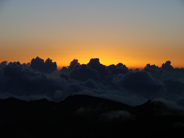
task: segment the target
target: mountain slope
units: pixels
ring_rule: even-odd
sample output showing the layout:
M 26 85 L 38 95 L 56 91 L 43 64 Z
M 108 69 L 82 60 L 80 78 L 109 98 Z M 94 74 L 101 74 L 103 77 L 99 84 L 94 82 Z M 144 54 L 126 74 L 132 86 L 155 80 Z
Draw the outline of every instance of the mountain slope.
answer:
M 1 134 L 4 134 L 8 137 L 67 137 L 112 137 L 135 136 L 133 135 L 144 137 L 160 137 L 162 136 L 167 137 L 179 135 L 182 136 L 184 128 L 184 116 L 183 111 L 168 108 L 164 103 L 157 101 L 151 100 L 142 105 L 136 107 L 132 107 L 125 104 L 101 98 L 84 95 L 73 95 L 75 96 L 70 96 L 63 101 L 58 103 L 52 102 L 45 100 L 41 100 L 28 102 L 12 98 L 0 100 L 0 126 Z

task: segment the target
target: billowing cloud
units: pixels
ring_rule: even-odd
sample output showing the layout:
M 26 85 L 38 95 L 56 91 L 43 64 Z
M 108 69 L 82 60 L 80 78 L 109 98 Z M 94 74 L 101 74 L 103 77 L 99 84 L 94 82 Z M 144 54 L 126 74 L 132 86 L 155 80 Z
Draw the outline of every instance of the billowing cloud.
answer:
M 159 67 L 155 65 L 153 65 L 147 64 L 145 68 L 144 69 L 145 71 L 150 72 L 154 72 L 159 69 Z
M 109 70 L 111 74 L 116 74 L 114 75 L 120 74 L 124 74 L 130 71 L 128 69 L 126 66 L 127 65 L 124 65 L 121 63 L 117 64 L 116 66 L 114 65 L 112 65 L 108 66 L 108 70 Z
M 102 63 L 100 63 L 98 58 L 92 58 L 88 64 L 87 65 L 98 72 L 100 76 L 101 79 L 104 79 L 108 74 L 108 72 L 106 66 L 101 64 Z
M 99 80 L 99 73 L 95 70 L 86 65 L 82 65 L 80 66 L 71 72 L 69 76 L 70 76 L 70 78 L 82 81 L 85 81 L 89 79 L 98 80 Z
M 166 61 L 166 62 L 162 64 L 162 69 L 169 71 L 172 71 L 174 69 L 171 64 L 171 61 Z
M 153 78 L 152 79 L 151 75 L 144 71 L 134 71 L 136 72 L 131 72 L 124 75 L 121 80 L 120 85 L 121 85 L 125 88 L 132 90 L 135 92 L 137 92 L 144 95 L 144 96 L 151 97 L 159 92 L 162 86 L 162 85 Z
M 77 59 L 73 59 L 75 60 L 71 61 L 70 66 L 68 68 L 69 70 L 73 70 L 74 69 L 78 66 L 80 66 L 80 64 Z
M 41 94 L 52 95 L 53 92 L 58 89 L 61 89 L 61 87 L 62 86 L 58 85 L 57 80 L 49 78 L 45 75 L 39 72 L 37 72 L 28 67 L 21 66 L 20 63 L 13 62 L 15 63 L 10 63 L 6 66 L 3 69 L 3 75 L 5 82 L 3 89 L 0 89 L 4 92 L 8 92 L 17 95 L 24 95 Z
M 48 58 L 49 59 L 46 59 L 45 63 L 44 60 L 38 57 L 35 57 L 37 58 L 33 58 L 31 61 L 31 63 L 30 67 L 37 70 L 41 72 L 48 73 L 50 73 L 56 70 L 57 68 L 56 62 L 52 62 L 52 60 Z
M 3 67 L 7 65 L 9 63 L 7 61 L 3 61 L 0 63 L 0 67 Z

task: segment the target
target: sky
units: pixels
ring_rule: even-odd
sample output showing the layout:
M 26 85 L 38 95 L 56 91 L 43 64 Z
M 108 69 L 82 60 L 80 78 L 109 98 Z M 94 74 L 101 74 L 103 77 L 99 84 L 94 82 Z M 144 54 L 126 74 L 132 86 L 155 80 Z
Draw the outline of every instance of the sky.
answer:
M 0 61 L 19 61 L 22 63 L 27 63 L 37 56 L 44 59 L 50 58 L 57 63 L 59 67 L 64 66 L 68 66 L 73 59 L 78 59 L 80 64 L 87 64 L 91 58 L 100 58 L 100 62 L 105 65 L 116 64 L 120 62 L 131 68 L 134 67 L 143 67 L 148 63 L 160 66 L 167 60 L 171 60 L 173 67 L 184 67 L 184 53 L 184 0 L 138 0 L 69 0 L 6 0 L 0 0 Z

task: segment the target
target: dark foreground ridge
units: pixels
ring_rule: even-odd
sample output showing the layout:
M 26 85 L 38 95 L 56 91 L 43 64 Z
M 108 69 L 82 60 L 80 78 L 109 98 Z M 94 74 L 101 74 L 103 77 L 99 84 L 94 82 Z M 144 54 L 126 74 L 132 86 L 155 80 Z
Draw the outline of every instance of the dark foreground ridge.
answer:
M 133 136 L 140 137 L 172 137 L 183 136 L 184 126 L 184 115 L 182 110 L 170 108 L 161 102 L 157 101 L 151 100 L 144 104 L 139 106 L 133 107 L 127 105 L 122 103 L 116 102 L 110 100 L 84 95 L 74 95 L 67 98 L 59 103 L 52 102 L 45 100 L 41 100 L 28 102 L 12 98 L 0 100 L 0 125 L 1 135 L 7 137 L 21 138 L 26 137 L 32 137 L 36 138 L 45 137 L 82 137 L 86 138 L 95 137 L 129 137 Z

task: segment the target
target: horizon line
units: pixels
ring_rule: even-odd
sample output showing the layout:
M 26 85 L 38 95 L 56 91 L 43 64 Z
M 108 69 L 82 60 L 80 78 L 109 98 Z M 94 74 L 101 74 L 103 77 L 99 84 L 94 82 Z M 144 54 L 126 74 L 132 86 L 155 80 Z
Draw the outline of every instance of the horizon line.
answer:
M 129 66 L 123 63 L 124 62 L 119 62 L 117 63 L 122 63 L 123 64 L 129 69 L 135 70 L 138 69 L 144 69 L 145 68 L 147 64 L 154 65 L 160 68 L 161 68 L 163 63 L 160 65 L 153 64 L 149 63 L 149 62 L 142 66 L 130 66 L 129 64 Z M 20 64 L 31 64 L 31 61 L 27 62 L 15 61 L 2 60 L 0 63 L 4 62 L 5 61 L 6 61 L 8 65 L 10 63 L 13 62 L 11 63 L 16 62 L 20 62 Z M 57 65 L 59 64 L 55 61 L 52 62 L 56 62 L 57 68 L 57 70 L 59 70 L 63 68 L 64 67 L 68 68 L 70 65 L 70 63 L 74 60 L 70 60 L 72 61 L 67 65 Z M 108 66 L 112 65 L 116 65 L 116 63 L 111 63 L 107 65 L 108 64 L 104 64 L 100 62 L 100 64 L 101 64 L 108 67 Z M 173 68 L 184 68 L 184 66 L 174 66 L 171 64 Z M 80 65 L 85 64 L 89 64 L 87 63 L 80 63 Z M 170 60 L 165 60 L 168 61 L 172 61 Z M 92 58 L 89 59 L 90 62 L 90 59 L 94 59 Z M 50 58 L 49 58 L 49 59 L 53 60 Z M 37 57 L 39 57 L 38 55 Z M 75 57 L 74 59 L 76 59 Z M 99 57 L 98 59 L 100 59 Z

